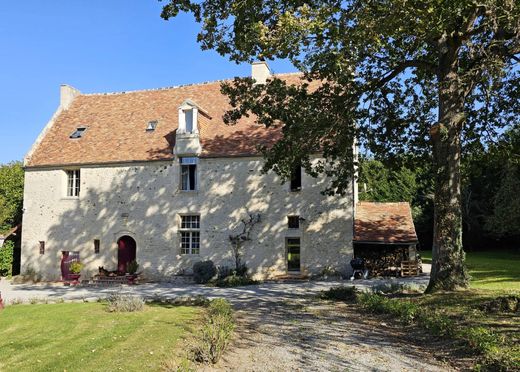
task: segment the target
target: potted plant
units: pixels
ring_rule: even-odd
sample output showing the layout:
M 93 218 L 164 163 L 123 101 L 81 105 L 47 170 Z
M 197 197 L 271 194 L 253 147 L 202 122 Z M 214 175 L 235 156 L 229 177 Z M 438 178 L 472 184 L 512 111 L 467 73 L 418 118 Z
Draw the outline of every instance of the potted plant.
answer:
M 83 264 L 77 261 L 73 262 L 72 262 L 69 267 L 69 272 L 68 279 L 74 281 L 78 281 L 80 277 L 80 273 L 83 267 Z
M 128 263 L 127 268 L 127 272 L 126 276 L 129 284 L 134 284 L 135 280 L 136 280 L 139 274 L 137 272 L 139 265 L 136 260 L 133 260 Z

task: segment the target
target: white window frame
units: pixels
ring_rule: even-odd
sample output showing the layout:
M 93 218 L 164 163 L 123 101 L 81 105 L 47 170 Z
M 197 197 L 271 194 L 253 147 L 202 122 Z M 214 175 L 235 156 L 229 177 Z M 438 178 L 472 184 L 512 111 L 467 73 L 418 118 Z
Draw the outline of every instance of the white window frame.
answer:
M 179 157 L 180 171 L 180 182 L 179 187 L 181 191 L 188 192 L 193 192 L 198 190 L 198 157 Z M 190 166 L 195 166 L 194 185 L 191 185 L 190 177 L 189 172 Z M 187 170 L 187 178 L 186 189 L 184 186 L 184 166 Z
M 181 215 L 180 218 L 179 232 L 180 240 L 180 255 L 200 255 L 200 215 L 193 214 L 187 215 Z M 187 237 L 187 240 L 184 239 Z M 187 242 L 187 245 L 184 244 Z
M 179 107 L 178 112 L 179 122 L 178 133 L 184 134 L 188 133 L 189 134 L 194 134 L 198 133 L 198 108 L 191 100 L 187 100 Z M 188 128 L 187 121 L 187 111 L 191 114 L 192 121 L 191 122 L 191 128 Z
M 70 198 L 79 198 L 81 190 L 81 169 L 70 169 L 66 171 L 66 196 Z

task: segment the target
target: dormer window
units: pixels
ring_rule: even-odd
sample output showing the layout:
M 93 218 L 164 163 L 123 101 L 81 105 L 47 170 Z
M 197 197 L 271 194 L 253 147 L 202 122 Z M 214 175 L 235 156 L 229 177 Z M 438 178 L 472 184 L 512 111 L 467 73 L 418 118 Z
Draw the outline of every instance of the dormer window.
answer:
M 149 121 L 147 126 L 146 129 L 147 132 L 153 132 L 156 128 L 158 124 L 158 121 L 156 120 L 152 120 L 154 121 Z
M 198 115 L 201 110 L 194 102 L 190 100 L 186 100 L 179 108 L 179 124 L 178 133 L 198 133 Z
M 78 127 L 70 136 L 71 139 L 78 139 L 82 137 L 85 132 L 87 128 L 85 127 Z
M 193 109 L 190 109 L 186 110 L 182 110 L 184 111 L 185 123 L 185 132 L 188 133 L 193 133 L 194 123 L 194 116 Z

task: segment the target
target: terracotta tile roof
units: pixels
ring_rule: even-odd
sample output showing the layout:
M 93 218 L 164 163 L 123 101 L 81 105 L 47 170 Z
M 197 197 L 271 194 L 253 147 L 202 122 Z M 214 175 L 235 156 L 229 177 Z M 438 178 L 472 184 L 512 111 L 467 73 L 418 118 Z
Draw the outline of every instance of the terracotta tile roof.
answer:
M 406 202 L 390 203 L 368 202 L 359 202 L 357 205 L 354 226 L 354 241 L 363 242 L 401 243 L 412 242 L 417 242 L 417 237 L 413 222 L 410 205 Z
M 82 94 L 76 97 L 69 108 L 58 115 L 54 123 L 26 161 L 27 167 L 73 164 L 92 164 L 137 161 L 168 160 L 173 158 L 172 151 L 175 141 L 175 135 L 178 124 L 178 107 L 187 99 L 194 100 L 211 118 L 199 114 L 199 128 L 201 143 L 203 150 L 201 157 L 245 156 L 256 154 L 257 145 L 268 145 L 274 143 L 282 133 L 276 129 L 268 129 L 254 122 L 254 117 L 245 118 L 236 125 L 230 126 L 223 123 L 222 116 L 229 107 L 228 98 L 220 93 L 221 80 L 215 82 L 152 90 L 103 94 Z M 299 73 L 276 75 L 290 83 L 296 84 L 301 81 Z M 68 138 L 80 126 L 89 127 L 81 139 Z M 145 132 L 148 121 L 158 120 L 156 131 Z

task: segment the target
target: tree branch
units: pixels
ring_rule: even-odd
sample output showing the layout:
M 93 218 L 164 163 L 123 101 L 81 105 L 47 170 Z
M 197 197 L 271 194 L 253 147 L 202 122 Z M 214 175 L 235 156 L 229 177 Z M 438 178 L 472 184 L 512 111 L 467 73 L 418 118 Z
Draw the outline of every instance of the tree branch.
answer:
M 435 72 L 435 66 L 427 61 L 415 60 L 407 60 L 402 62 L 397 66 L 386 74 L 384 77 L 369 84 L 371 90 L 376 90 L 381 88 L 396 77 L 407 69 L 413 67 L 426 70 L 431 72 Z

